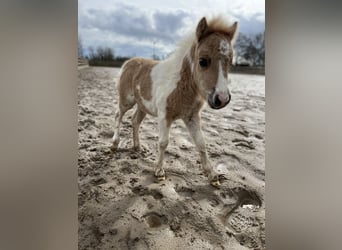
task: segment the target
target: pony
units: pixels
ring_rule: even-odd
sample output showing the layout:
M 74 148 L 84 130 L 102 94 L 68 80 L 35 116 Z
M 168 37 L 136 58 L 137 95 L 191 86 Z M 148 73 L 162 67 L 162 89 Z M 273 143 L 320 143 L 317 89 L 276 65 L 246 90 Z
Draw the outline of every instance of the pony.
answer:
M 211 184 L 216 187 L 220 185 L 219 177 L 215 172 L 208 158 L 205 142 L 201 129 L 201 121 L 200 112 L 206 101 L 212 109 L 222 109 L 231 101 L 231 95 L 228 86 L 228 74 L 233 58 L 233 44 L 237 34 L 238 23 L 236 22 L 229 26 L 222 17 L 216 17 L 209 21 L 204 16 L 198 23 L 195 31 L 182 40 L 173 54 L 163 61 L 157 61 L 141 58 L 133 58 L 125 62 L 121 69 L 121 74 L 118 86 L 119 99 L 118 106 L 115 116 L 113 143 L 111 147 L 112 151 L 117 150 L 120 140 L 119 131 L 123 116 L 130 109 L 137 104 L 136 110 L 132 118 L 133 136 L 133 148 L 138 151 L 140 147 L 139 134 L 139 126 L 147 114 L 157 117 L 159 129 L 159 155 L 155 166 L 154 175 L 160 181 L 165 180 L 165 172 L 163 166 L 164 154 L 169 142 L 169 132 L 171 124 L 178 119 L 182 119 L 190 134 L 199 152 L 202 166 Z

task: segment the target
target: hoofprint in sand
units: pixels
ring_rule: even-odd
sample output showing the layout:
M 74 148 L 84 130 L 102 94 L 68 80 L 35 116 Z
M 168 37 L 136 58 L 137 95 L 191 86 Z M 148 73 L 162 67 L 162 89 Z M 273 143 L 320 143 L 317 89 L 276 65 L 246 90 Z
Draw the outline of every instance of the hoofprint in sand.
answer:
M 212 110 L 206 105 L 202 112 L 202 130 L 206 140 L 209 158 L 218 171 L 225 177 L 219 189 L 212 187 L 203 173 L 199 160 L 199 154 L 194 145 L 185 126 L 180 120 L 171 125 L 170 142 L 166 151 L 165 168 L 167 177 L 165 181 L 158 183 L 153 176 L 153 171 L 158 149 L 158 129 L 156 117 L 147 116 L 140 127 L 141 152 L 133 151 L 131 119 L 135 109 L 127 112 L 123 120 L 120 143 L 118 152 L 112 153 L 110 149 L 112 141 L 115 108 L 117 103 L 117 88 L 119 68 L 95 68 L 91 67 L 79 70 L 79 181 L 79 249 L 265 249 L 265 103 L 265 76 L 230 74 L 232 102 L 222 110 Z

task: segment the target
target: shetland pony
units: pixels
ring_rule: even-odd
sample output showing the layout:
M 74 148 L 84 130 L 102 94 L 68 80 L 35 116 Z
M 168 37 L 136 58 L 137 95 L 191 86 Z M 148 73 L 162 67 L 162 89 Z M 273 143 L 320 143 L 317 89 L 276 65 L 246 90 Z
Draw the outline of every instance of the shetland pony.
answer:
M 115 114 L 114 132 L 112 150 L 117 150 L 120 139 L 119 130 L 123 115 L 137 103 L 137 108 L 132 119 L 134 148 L 138 150 L 140 146 L 138 131 L 141 123 L 147 114 L 158 117 L 159 131 L 159 156 L 155 168 L 155 175 L 159 181 L 165 180 L 165 172 L 163 168 L 164 154 L 169 141 L 169 130 L 172 122 L 178 119 L 182 119 L 188 129 L 193 140 L 200 154 L 202 166 L 209 177 L 210 183 L 214 186 L 220 186 L 219 179 L 208 159 L 205 142 L 201 130 L 200 111 L 206 100 L 212 109 L 220 109 L 226 106 L 232 99 L 228 87 L 228 73 L 233 57 L 233 43 L 237 33 L 237 22 L 228 26 L 221 17 L 214 18 L 208 22 L 204 16 L 199 22 L 195 32 L 179 43 L 178 49 L 168 58 L 161 62 L 140 58 L 134 58 L 127 61 L 122 67 L 120 81 L 118 86 L 119 94 L 118 108 Z

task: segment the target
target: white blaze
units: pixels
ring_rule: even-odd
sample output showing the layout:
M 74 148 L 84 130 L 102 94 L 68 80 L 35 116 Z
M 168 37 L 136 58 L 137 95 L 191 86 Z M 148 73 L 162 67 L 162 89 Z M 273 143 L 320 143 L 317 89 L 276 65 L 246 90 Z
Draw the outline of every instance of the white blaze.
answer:
M 222 68 L 222 63 L 220 59 L 219 64 L 218 79 L 216 85 L 216 91 L 215 89 L 216 94 L 220 95 L 221 96 L 225 99 L 228 100 L 229 96 L 228 81 L 228 79 L 224 76 Z

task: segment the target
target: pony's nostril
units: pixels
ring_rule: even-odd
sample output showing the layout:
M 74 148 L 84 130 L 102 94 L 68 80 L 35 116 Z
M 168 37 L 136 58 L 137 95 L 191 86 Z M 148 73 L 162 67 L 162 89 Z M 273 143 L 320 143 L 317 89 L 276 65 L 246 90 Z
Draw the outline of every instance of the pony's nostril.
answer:
M 214 104 L 217 108 L 218 107 L 221 105 L 221 102 L 218 95 L 216 95 L 214 99 Z

